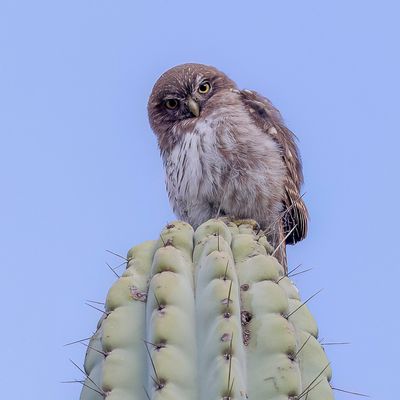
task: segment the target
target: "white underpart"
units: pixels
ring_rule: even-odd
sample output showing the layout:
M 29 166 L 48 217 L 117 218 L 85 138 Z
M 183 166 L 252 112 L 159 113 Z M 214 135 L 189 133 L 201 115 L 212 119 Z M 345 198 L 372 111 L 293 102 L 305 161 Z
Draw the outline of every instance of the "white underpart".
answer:
M 206 219 L 210 217 L 210 209 L 209 202 L 215 197 L 216 193 L 215 187 L 220 180 L 220 175 L 225 166 L 217 151 L 216 138 L 215 132 L 207 121 L 200 121 L 196 126 L 196 130 L 185 135 L 181 143 L 173 149 L 170 155 L 166 161 L 166 179 L 167 189 L 175 212 L 179 217 L 193 221 Z M 213 174 L 212 172 L 220 172 Z
M 167 190 L 175 212 L 181 218 L 196 226 L 215 215 L 216 211 L 220 206 L 229 216 L 244 218 L 253 218 L 261 222 L 267 222 L 279 212 L 284 176 L 284 167 L 279 150 L 272 138 L 255 126 L 246 109 L 224 107 L 211 115 L 207 119 L 199 118 L 193 132 L 183 134 L 182 139 L 168 155 L 164 154 Z M 222 149 L 228 157 L 221 155 Z

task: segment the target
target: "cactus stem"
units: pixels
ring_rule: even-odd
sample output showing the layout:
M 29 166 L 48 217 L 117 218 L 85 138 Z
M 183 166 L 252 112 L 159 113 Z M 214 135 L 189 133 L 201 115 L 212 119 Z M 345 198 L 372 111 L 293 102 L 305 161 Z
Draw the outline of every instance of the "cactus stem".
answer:
M 65 346 L 63 347 L 68 346 L 79 343 L 90 340 L 92 338 L 90 337 L 82 339 L 75 341 L 62 345 Z
M 297 228 L 298 224 L 295 224 L 293 227 L 282 240 L 275 249 L 271 255 L 272 256 L 274 256 L 279 249 L 286 240 L 296 228 Z
M 318 340 L 318 327 L 306 304 L 321 291 L 312 291 L 310 296 L 301 297 L 290 277 L 309 271 L 306 266 L 292 265 L 289 271 L 270 255 L 274 252 L 280 255 L 285 244 L 280 242 L 290 228 L 274 244 L 275 250 L 268 242 L 268 238 L 258 232 L 261 226 L 251 219 L 238 220 L 225 216 L 222 203 L 221 218 L 207 221 L 195 231 L 189 224 L 177 221 L 167 225 L 156 240 L 145 242 L 129 250 L 125 258 L 116 253 L 106 265 L 117 276 L 121 276 L 109 291 L 105 303 L 87 300 L 85 304 L 101 312 L 97 328 L 92 337 L 70 343 L 80 343 L 87 348 L 84 366 L 76 374 L 82 386 L 81 400 L 136 398 L 143 400 L 162 399 L 202 399 L 227 400 L 265 399 L 308 400 L 312 398 L 333 400 L 334 391 L 330 383 L 332 374 L 322 343 L 328 339 Z M 125 274 L 113 267 L 122 262 L 129 268 Z
M 321 289 L 315 293 L 302 303 L 294 310 L 285 316 L 286 318 L 287 319 L 296 312 L 308 302 L 322 291 L 324 289 Z
M 103 390 L 93 381 L 87 373 L 72 360 L 70 358 L 70 361 L 79 371 L 83 373 L 88 380 L 100 391 L 98 393 L 102 395 L 103 396 L 105 396 L 105 394 Z M 95 390 L 94 388 L 91 389 Z
M 107 252 L 116 256 L 120 258 L 125 260 L 127 262 L 131 261 L 127 258 L 121 255 L 110 250 L 106 249 L 106 253 Z
M 317 382 L 317 384 L 313 386 L 313 385 L 318 378 L 323 374 L 325 370 L 329 367 L 330 363 L 328 363 L 321 371 L 310 383 L 303 391 L 300 395 L 296 397 L 296 400 L 299 400 L 306 395 L 308 396 L 308 393 L 320 384 L 323 380 L 323 379 Z
M 109 265 L 110 264 L 106 262 L 107 267 L 111 270 L 109 271 L 111 271 L 115 274 L 117 278 L 121 278 L 120 277 L 115 271 L 114 268 L 113 268 Z
M 350 394 L 357 396 L 364 397 L 368 397 L 368 398 L 371 396 L 357 392 L 351 391 L 349 391 L 342 389 L 334 387 L 331 386 L 332 390 L 333 390 L 345 393 Z
M 109 313 L 96 307 L 89 303 L 84 303 L 88 306 L 106 315 L 107 317 L 109 314 Z

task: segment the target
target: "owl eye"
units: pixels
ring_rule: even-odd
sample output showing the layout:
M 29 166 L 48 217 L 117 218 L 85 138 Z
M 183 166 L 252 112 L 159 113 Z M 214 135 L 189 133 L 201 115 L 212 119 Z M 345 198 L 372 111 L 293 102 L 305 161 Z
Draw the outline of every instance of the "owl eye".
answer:
M 175 99 L 166 99 L 164 103 L 166 107 L 167 108 L 171 110 L 176 109 L 178 107 L 179 101 Z
M 209 92 L 211 88 L 211 86 L 209 82 L 205 81 L 200 84 L 198 90 L 199 93 L 204 94 Z

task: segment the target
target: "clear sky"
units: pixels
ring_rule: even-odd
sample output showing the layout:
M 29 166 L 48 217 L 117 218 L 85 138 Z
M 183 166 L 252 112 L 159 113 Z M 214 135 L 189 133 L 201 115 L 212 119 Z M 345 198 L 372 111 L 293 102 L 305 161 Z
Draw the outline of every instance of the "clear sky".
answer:
M 164 224 L 174 218 L 167 200 L 156 141 L 147 123 L 146 100 L 157 77 L 171 66 L 189 61 L 211 64 L 226 72 L 240 87 L 254 89 L 269 97 L 281 111 L 288 126 L 297 134 L 304 164 L 306 200 L 311 213 L 310 236 L 289 252 L 289 265 L 302 264 L 314 270 L 295 279 L 304 299 L 323 287 L 324 291 L 309 304 L 325 340 L 352 342 L 346 346 L 330 346 L 327 351 L 332 363 L 334 387 L 366 393 L 379 400 L 392 400 L 398 391 L 399 317 L 398 199 L 399 195 L 399 43 L 400 31 L 398 2 L 359 0 L 248 1 L 118 0 L 0 0 L 0 179 L 2 190 L 0 200 L 1 318 L 0 341 L 2 348 L 0 367 L 3 399 L 78 399 L 80 385 L 63 385 L 58 382 L 81 377 L 69 360 L 83 362 L 84 346 L 62 347 L 65 343 L 91 335 L 100 314 L 84 305 L 86 299 L 102 301 L 115 278 L 104 263 L 118 264 L 119 260 L 104 251 L 108 249 L 124 254 L 133 245 L 156 237 Z M 337 399 L 351 399 L 352 395 L 335 394 Z

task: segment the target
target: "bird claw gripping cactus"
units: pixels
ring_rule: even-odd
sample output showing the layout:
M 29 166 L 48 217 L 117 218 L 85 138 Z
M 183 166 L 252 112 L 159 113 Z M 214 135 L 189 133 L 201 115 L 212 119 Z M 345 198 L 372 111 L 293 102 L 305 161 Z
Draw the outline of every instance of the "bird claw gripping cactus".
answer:
M 106 302 L 106 309 L 88 346 L 84 366 L 86 375 L 80 400 L 154 400 L 231 400 L 235 399 L 274 400 L 325 400 L 334 399 L 330 384 L 331 370 L 324 351 L 317 339 L 317 326 L 305 303 L 301 301 L 297 290 L 275 258 L 271 256 L 273 250 L 261 233 L 254 230 L 255 225 L 245 221 L 240 225 L 210 219 L 195 231 L 185 222 L 174 222 L 165 228 L 158 241 L 148 241 L 128 251 L 126 270 L 110 289 Z

